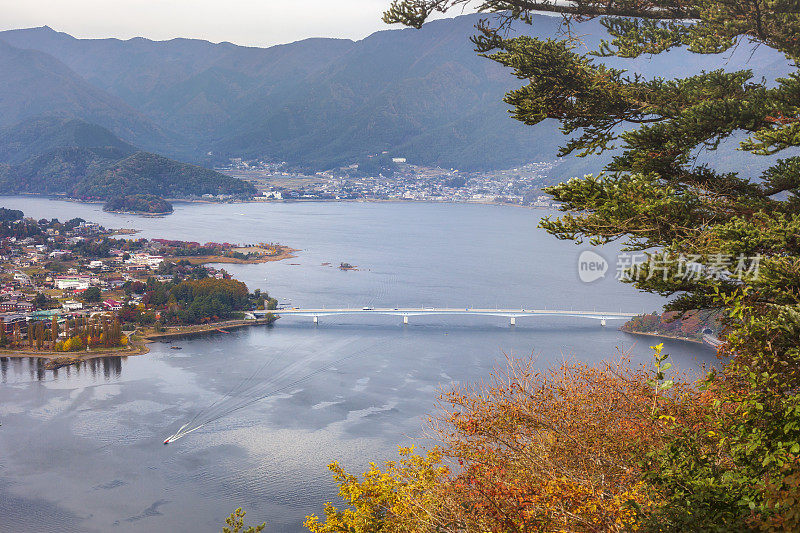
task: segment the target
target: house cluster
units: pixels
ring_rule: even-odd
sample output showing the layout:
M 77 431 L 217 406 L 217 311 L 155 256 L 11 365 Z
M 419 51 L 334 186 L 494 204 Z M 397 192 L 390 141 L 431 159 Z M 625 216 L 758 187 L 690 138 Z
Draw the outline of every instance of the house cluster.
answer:
M 111 233 L 99 224 L 77 220 L 61 223 L 57 221 L 23 219 L 2 224 L 0 236 L 0 313 L 5 329 L 19 328 L 20 323 L 48 319 L 54 315 L 80 316 L 117 311 L 123 307 L 121 289 L 125 283 L 155 275 L 165 258 L 157 253 L 161 246 L 143 241 L 121 241 L 110 238 Z M 96 287 L 90 299 L 86 293 Z M 172 279 L 168 276 L 157 276 L 162 279 Z M 23 335 L 28 327 L 22 327 Z M 106 299 L 99 295 L 110 295 Z
M 42 341 L 41 332 L 50 328 L 54 319 L 61 323 L 76 323 L 75 318 L 97 318 L 107 321 L 135 322 L 137 317 L 149 314 L 152 320 L 160 320 L 159 307 L 151 305 L 153 280 L 163 283 L 199 276 L 226 279 L 231 277 L 225 271 L 196 265 L 178 259 L 188 256 L 228 254 L 241 258 L 278 253 L 278 246 L 265 244 L 242 246 L 230 243 L 199 243 L 195 242 L 118 238 L 100 225 L 75 219 L 63 223 L 56 220 L 19 219 L 0 221 L 0 320 L 5 333 L 30 343 Z M 7 340 L 0 336 L 0 344 L 7 347 Z
M 0 289 L 0 312 L 5 313 L 30 312 L 34 310 L 34 305 L 32 296 L 22 291 L 18 286 L 13 283 L 4 283 Z
M 276 174 L 265 171 L 263 180 L 253 174 L 253 165 L 243 171 L 237 167 L 225 170 L 230 174 L 239 177 L 246 177 L 259 189 L 260 194 L 252 199 L 259 201 L 304 200 L 388 200 L 510 204 L 537 207 L 552 207 L 552 198 L 541 192 L 547 186 L 555 183 L 551 175 L 557 162 L 538 162 L 504 170 L 472 172 L 408 164 L 403 157 L 395 157 L 396 170 L 390 176 L 378 175 L 361 176 L 352 174 L 359 165 L 350 165 L 340 169 L 321 172 L 309 179 L 278 180 L 281 186 L 276 185 Z
M 154 270 L 158 268 L 164 260 L 164 257 L 160 255 L 153 255 L 149 253 L 141 252 L 139 253 L 131 254 L 128 259 L 123 259 L 127 269 L 131 271 Z M 120 251 L 114 251 L 118 253 Z

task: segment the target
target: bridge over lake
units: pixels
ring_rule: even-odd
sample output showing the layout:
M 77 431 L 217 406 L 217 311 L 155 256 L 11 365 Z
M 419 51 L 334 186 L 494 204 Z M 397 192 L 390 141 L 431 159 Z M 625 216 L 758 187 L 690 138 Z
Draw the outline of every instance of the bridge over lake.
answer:
M 403 317 L 403 323 L 408 325 L 410 316 L 475 316 L 508 317 L 511 325 L 515 325 L 518 318 L 533 317 L 552 317 L 581 318 L 597 320 L 604 327 L 609 320 L 627 320 L 639 315 L 639 313 L 630 313 L 603 311 L 532 309 L 499 309 L 477 308 L 433 308 L 429 307 L 413 308 L 389 308 L 364 307 L 360 308 L 294 308 L 278 309 L 271 311 L 252 311 L 253 316 L 263 316 L 270 313 L 284 317 L 293 316 L 312 317 L 314 323 L 318 323 L 320 317 L 350 315 L 368 316 L 373 315 L 387 315 Z

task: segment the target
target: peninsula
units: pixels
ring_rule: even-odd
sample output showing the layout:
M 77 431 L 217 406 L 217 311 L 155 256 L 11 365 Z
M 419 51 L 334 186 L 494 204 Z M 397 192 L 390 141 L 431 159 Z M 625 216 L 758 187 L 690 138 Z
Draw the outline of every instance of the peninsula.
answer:
M 0 224 L 0 357 L 34 357 L 48 359 L 51 366 L 62 366 L 88 358 L 112 355 L 134 355 L 148 352 L 146 344 L 154 339 L 229 330 L 247 326 L 272 323 L 276 317 L 270 313 L 257 320 L 249 311 L 275 309 L 278 301 L 260 289 L 250 292 L 244 283 L 235 279 L 226 270 L 204 265 L 211 262 L 259 262 L 280 260 L 297 251 L 284 245 L 262 243 L 255 245 L 116 238 L 114 231 L 78 218 L 67 221 L 25 218 L 22 212 L 3 209 Z

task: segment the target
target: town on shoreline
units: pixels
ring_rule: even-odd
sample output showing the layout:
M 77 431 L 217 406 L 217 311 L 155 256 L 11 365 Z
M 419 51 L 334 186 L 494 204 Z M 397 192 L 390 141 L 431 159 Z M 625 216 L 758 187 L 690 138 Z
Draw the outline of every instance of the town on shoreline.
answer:
M 210 263 L 237 263 L 250 264 L 292 258 L 297 250 L 275 243 L 240 244 L 133 238 L 134 230 L 112 230 L 79 218 L 66 221 L 26 218 L 21 211 L 0 208 L 0 357 L 35 357 L 49 360 L 47 364 L 56 367 L 95 357 L 147 353 L 146 343 L 159 339 L 235 329 L 249 325 L 271 324 L 276 316 L 269 314 L 256 320 L 247 311 L 276 309 L 278 301 L 258 289 L 251 293 L 243 282 L 236 280 L 223 269 L 206 266 Z
M 285 201 L 333 201 L 469 203 L 549 208 L 554 206 L 552 197 L 544 192 L 544 188 L 560 181 L 551 177 L 551 171 L 559 162 L 537 162 L 510 169 L 477 172 L 470 172 L 409 164 L 404 157 L 389 158 L 386 154 L 376 154 L 369 157 L 376 162 L 349 165 L 338 169 L 316 172 L 302 172 L 288 168 L 286 164 L 254 160 L 231 159 L 227 165 L 214 168 L 219 172 L 251 183 L 260 194 L 244 201 L 264 202 Z M 202 199 L 208 201 L 236 201 L 233 195 L 205 195 Z

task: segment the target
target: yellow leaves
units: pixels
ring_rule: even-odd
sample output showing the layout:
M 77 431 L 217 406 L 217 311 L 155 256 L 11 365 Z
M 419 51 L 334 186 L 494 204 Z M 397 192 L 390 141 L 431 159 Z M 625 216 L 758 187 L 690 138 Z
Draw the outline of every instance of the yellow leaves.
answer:
M 542 373 L 536 373 L 531 360 L 509 360 L 507 367 L 494 372 L 490 382 L 470 389 L 462 388 L 445 393 L 435 427 L 444 442 L 443 451 L 464 467 L 452 480 L 456 499 L 466 510 L 465 522 L 488 525 L 492 529 L 531 529 L 550 531 L 602 530 L 619 531 L 630 529 L 636 517 L 633 508 L 650 506 L 650 497 L 640 483 L 638 465 L 660 440 L 665 429 L 663 421 L 676 422 L 676 415 L 667 404 L 661 409 L 664 416 L 658 424 L 651 416 L 654 389 L 647 384 L 648 374 L 644 368 L 632 369 L 625 360 L 594 367 L 581 363 L 569 363 Z M 660 391 L 667 400 L 684 391 L 679 384 L 676 390 Z
M 314 515 L 307 516 L 304 526 L 314 533 L 329 533 L 347 531 L 354 533 L 383 532 L 420 532 L 429 531 L 424 515 L 433 502 L 435 490 L 449 471 L 441 463 L 441 455 L 436 449 L 423 456 L 415 454 L 413 447 L 405 448 L 401 447 L 399 451 L 401 458 L 399 462 L 388 462 L 382 470 L 373 462 L 361 478 L 347 473 L 336 461 L 329 466 L 339 486 L 339 494 L 350 507 L 339 510 L 330 503 L 326 504 L 324 511 L 325 521 Z
M 72 351 L 76 351 L 80 350 L 84 348 L 84 344 L 82 339 L 78 336 L 73 336 L 62 343 L 60 348 L 58 348 L 58 344 L 55 346 L 61 351 L 66 351 L 64 352 Z

